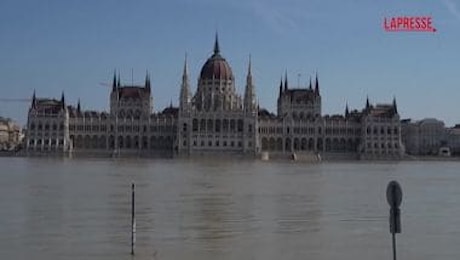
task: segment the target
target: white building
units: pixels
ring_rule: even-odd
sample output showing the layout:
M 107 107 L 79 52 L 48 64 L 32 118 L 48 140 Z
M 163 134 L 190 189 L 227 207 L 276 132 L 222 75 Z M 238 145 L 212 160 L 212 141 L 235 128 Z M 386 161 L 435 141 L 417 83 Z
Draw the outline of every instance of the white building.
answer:
M 235 79 L 231 67 L 223 56 L 216 36 L 213 54 L 207 60 L 201 69 L 196 89 L 192 95 L 186 60 L 184 64 L 178 109 L 171 106 L 160 112 L 154 112 L 153 100 L 151 94 L 151 82 L 147 74 L 144 86 L 121 86 L 120 77 L 114 76 L 110 98 L 110 112 L 82 111 L 79 101 L 76 107 L 67 105 L 63 93 L 60 100 L 52 99 L 36 98 L 34 93 L 28 116 L 27 150 L 31 153 L 57 152 L 90 153 L 145 156 L 157 154 L 183 155 L 226 153 L 253 156 L 264 152 L 271 156 L 299 154 L 319 156 L 324 158 L 338 156 L 349 158 L 378 159 L 382 158 L 399 159 L 405 151 L 401 139 L 401 126 L 395 99 L 392 104 L 371 105 L 367 99 L 365 109 L 351 111 L 346 107 L 344 115 L 323 116 L 321 112 L 322 102 L 318 77 L 305 88 L 289 88 L 287 74 L 281 82 L 279 89 L 276 115 L 258 106 L 256 99 L 256 91 L 251 72 L 251 60 L 249 63 L 246 78 L 245 90 L 242 96 L 236 92 Z
M 437 155 L 441 147 L 447 145 L 447 133 L 445 127 L 444 122 L 436 119 L 431 118 L 427 118 L 419 121 L 413 122 L 409 120 L 403 120 L 402 125 L 402 136 L 406 149 L 406 153 L 412 155 Z

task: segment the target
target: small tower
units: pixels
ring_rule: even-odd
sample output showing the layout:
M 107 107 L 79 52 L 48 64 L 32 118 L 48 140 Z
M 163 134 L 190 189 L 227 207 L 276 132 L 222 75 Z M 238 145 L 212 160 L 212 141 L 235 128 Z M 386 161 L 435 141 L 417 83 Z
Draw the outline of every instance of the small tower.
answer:
M 36 107 L 36 97 L 35 88 L 34 90 L 32 99 L 31 108 L 35 109 Z
M 251 65 L 251 56 L 249 56 L 248 71 L 246 79 L 246 84 L 244 98 L 244 104 L 245 112 L 255 112 L 256 110 L 255 91 L 253 82 L 252 78 Z
M 112 86 L 112 91 L 115 92 L 117 87 L 117 82 L 116 71 L 114 71 Z
M 319 96 L 320 94 L 319 88 L 319 84 L 318 73 L 316 73 L 315 89 L 315 94 Z
M 394 114 L 398 114 L 397 106 L 396 99 L 397 98 L 393 97 L 393 110 Z
M 282 76 L 280 80 L 279 91 L 279 98 L 281 98 L 283 91 L 283 83 Z
M 149 94 L 151 90 L 151 88 L 150 76 L 147 70 L 146 74 L 145 83 L 145 89 L 148 90 Z
M 77 113 L 81 113 L 81 110 L 80 99 L 78 99 L 77 108 Z
M 286 69 L 285 74 L 284 89 L 286 92 L 288 89 L 288 82 L 287 75 L 287 71 Z
M 187 55 L 185 55 L 183 70 L 182 80 L 180 92 L 180 98 L 179 103 L 180 111 L 189 111 L 191 107 L 191 94 L 190 90 L 188 73 L 187 62 Z
M 65 107 L 65 102 L 64 91 L 62 91 L 61 96 L 61 105 L 62 109 L 65 109 L 66 105 Z

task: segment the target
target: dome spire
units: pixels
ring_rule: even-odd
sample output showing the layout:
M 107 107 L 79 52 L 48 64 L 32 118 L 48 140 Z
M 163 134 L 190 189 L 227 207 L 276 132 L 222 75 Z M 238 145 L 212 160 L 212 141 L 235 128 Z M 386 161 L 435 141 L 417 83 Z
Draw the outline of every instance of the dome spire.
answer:
M 216 31 L 215 40 L 214 49 L 214 53 L 215 55 L 220 53 L 220 51 L 218 39 L 218 34 Z

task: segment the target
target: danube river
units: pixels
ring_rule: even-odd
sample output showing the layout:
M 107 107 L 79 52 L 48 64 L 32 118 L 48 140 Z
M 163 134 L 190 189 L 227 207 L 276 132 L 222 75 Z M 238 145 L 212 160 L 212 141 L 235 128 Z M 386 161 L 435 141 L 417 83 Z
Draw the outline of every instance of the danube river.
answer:
M 142 160 L 15 158 L 0 158 L 0 259 L 32 259 L 36 260 L 61 259 L 169 259 L 173 260 L 258 259 L 305 259 L 344 260 L 367 259 L 392 259 L 388 218 L 389 210 L 385 197 L 386 184 L 391 180 L 398 180 L 403 188 L 402 219 L 402 233 L 397 236 L 398 255 L 400 259 L 460 259 L 460 162 L 335 162 L 315 164 L 284 162 L 267 162 L 247 160 Z M 130 182 L 136 182 L 137 229 L 136 256 L 130 257 Z

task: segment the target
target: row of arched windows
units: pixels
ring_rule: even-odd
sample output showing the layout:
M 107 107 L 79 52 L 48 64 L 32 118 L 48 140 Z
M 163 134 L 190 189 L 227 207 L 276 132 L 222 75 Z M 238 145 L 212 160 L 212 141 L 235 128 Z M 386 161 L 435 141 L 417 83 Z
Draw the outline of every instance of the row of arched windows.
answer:
M 385 134 L 389 135 L 393 134 L 396 135 L 400 132 L 399 131 L 398 127 L 390 128 L 392 127 L 380 127 L 374 126 L 376 127 L 367 127 L 366 132 L 368 134 L 373 134 L 375 135 L 379 134 L 383 135 Z
M 35 123 L 31 123 L 29 130 L 33 131 L 36 130 L 43 130 L 60 131 L 64 130 L 64 124 L 62 123 L 59 124 L 55 123 L 44 123 L 44 124 L 40 122 L 36 125 Z
M 263 151 L 283 151 L 283 146 L 285 151 L 320 151 L 333 152 L 355 152 L 357 149 L 360 142 L 359 139 L 343 139 L 334 138 L 332 139 L 328 138 L 324 139 L 324 146 L 323 143 L 323 138 L 283 138 L 268 138 L 264 137 L 261 141 Z
M 87 136 L 77 135 L 78 136 L 71 135 L 70 139 L 75 149 L 141 149 L 172 149 L 174 140 L 172 136 L 153 136 L 149 137 L 145 136 L 118 136 L 116 139 L 113 135 L 107 136 L 93 136 L 85 135 Z
M 192 120 L 192 132 L 217 132 L 215 133 L 223 132 L 243 132 L 244 128 L 244 123 L 242 119 L 229 119 L 231 120 L 225 119 L 202 119 L 198 120 L 196 118 Z M 252 133 L 252 124 L 248 124 L 248 131 Z

